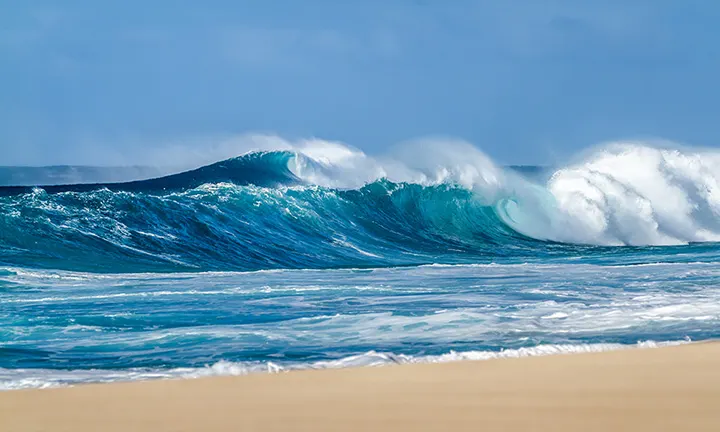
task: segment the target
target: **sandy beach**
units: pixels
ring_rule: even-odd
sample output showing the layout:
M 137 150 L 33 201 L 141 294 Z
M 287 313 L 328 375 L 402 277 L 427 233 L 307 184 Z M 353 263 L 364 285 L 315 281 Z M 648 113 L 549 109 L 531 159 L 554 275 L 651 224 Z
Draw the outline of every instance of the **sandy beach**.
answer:
M 598 353 L 440 364 L 422 364 L 353 369 L 310 371 L 201 379 L 88 385 L 68 388 L 0 392 L 0 431 L 29 431 L 329 431 L 402 430 L 425 431 L 491 430 L 518 431 L 719 431 L 720 424 L 720 343 L 712 342 L 662 348 L 636 349 Z

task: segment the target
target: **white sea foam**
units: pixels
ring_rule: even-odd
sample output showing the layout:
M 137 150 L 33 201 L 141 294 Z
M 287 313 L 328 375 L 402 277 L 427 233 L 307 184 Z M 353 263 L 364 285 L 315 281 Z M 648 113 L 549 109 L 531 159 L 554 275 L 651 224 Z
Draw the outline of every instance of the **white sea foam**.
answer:
M 208 366 L 197 368 L 151 369 L 103 370 L 11 369 L 0 368 L 0 390 L 11 390 L 29 388 L 48 388 L 90 383 L 99 383 L 161 379 L 190 379 L 214 376 L 235 376 L 256 373 L 275 373 L 296 370 L 319 369 L 333 369 L 353 367 L 373 367 L 394 364 L 425 363 L 443 363 L 468 360 L 475 361 L 497 359 L 581 353 L 587 353 L 636 348 L 651 348 L 689 343 L 689 340 L 660 342 L 642 341 L 634 345 L 612 344 L 544 345 L 498 351 L 485 351 L 449 352 L 441 355 L 417 356 L 370 351 L 363 354 L 336 359 L 309 363 L 295 363 L 285 364 L 270 362 L 238 362 L 220 361 Z
M 646 245 L 683 244 L 689 242 L 720 241 L 720 152 L 702 151 L 685 151 L 650 147 L 640 144 L 628 143 L 615 145 L 597 152 L 584 163 L 559 170 L 553 175 L 548 186 L 563 217 L 558 220 L 565 228 L 555 232 L 555 240 L 588 243 Z
M 447 139 L 417 141 L 400 146 L 384 155 L 372 157 L 342 144 L 316 140 L 288 143 L 283 147 L 293 149 L 298 155 L 289 168 L 300 178 L 311 184 L 330 187 L 353 188 L 383 178 L 396 182 L 406 182 L 426 185 L 452 183 L 476 192 L 477 197 L 487 203 L 500 205 L 500 216 L 517 231 L 535 238 L 574 243 L 613 245 L 670 245 L 694 242 L 720 241 L 720 151 L 658 147 L 642 142 L 620 142 L 600 147 L 580 162 L 557 170 L 545 185 L 534 184 L 500 168 L 478 149 L 463 141 Z

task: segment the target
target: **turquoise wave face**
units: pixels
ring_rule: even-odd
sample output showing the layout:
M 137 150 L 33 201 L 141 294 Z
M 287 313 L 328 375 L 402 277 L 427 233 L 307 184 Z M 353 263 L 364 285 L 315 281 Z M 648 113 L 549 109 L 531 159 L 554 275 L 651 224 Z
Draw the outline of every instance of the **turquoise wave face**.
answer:
M 531 250 L 536 242 L 517 235 L 498 219 L 493 208 L 481 205 L 467 190 L 446 186 L 428 187 L 378 181 L 359 190 L 342 191 L 306 186 L 270 188 L 229 184 L 210 184 L 182 192 L 158 195 L 147 193 L 103 190 L 49 194 L 41 191 L 0 199 L 0 262 L 4 265 L 106 272 L 132 271 L 225 270 L 251 270 L 281 268 L 322 268 L 379 266 L 485 259 L 522 254 L 522 250 Z

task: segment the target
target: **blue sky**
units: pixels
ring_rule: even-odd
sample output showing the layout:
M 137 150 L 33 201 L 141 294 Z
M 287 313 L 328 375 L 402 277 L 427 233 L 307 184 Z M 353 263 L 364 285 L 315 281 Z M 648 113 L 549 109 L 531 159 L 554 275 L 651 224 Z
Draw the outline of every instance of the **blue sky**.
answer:
M 251 132 L 272 132 L 288 138 L 315 137 L 346 142 L 375 154 L 395 143 L 429 135 L 446 135 L 469 140 L 501 163 L 552 164 L 598 142 L 625 138 L 656 137 L 705 146 L 720 144 L 720 3 L 709 0 L 562 1 L 379 0 L 94 1 L 4 0 L 0 8 L 0 165 L 161 163 L 145 156 L 178 141 L 201 152 L 218 137 Z

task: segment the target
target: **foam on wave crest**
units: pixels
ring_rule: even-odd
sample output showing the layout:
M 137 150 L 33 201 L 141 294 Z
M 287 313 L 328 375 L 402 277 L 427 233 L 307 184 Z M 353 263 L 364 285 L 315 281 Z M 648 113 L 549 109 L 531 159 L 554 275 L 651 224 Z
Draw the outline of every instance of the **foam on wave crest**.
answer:
M 309 141 L 299 144 L 295 149 L 296 158 L 291 161 L 290 168 L 295 175 L 306 183 L 326 187 L 345 189 L 356 189 L 373 182 L 383 179 L 396 183 L 408 183 L 430 186 L 445 184 L 454 184 L 477 193 L 479 198 L 490 202 L 494 200 L 499 189 L 508 183 L 507 174 L 493 163 L 491 159 L 471 144 L 458 140 L 420 140 L 397 146 L 386 154 L 378 157 L 371 157 L 359 150 L 348 147 L 342 144 L 322 141 Z
M 359 151 L 341 150 L 336 143 L 332 153 L 340 157 L 325 158 L 320 146 L 300 149 L 292 171 L 304 181 L 323 186 L 353 188 L 383 178 L 393 181 L 425 185 L 454 184 L 474 192 L 483 203 L 496 206 L 503 221 L 517 231 L 533 238 L 560 242 L 601 245 L 675 245 L 693 242 L 720 242 L 720 153 L 716 151 L 661 148 L 642 143 L 615 143 L 598 149 L 581 163 L 557 169 L 546 184 L 536 184 L 497 166 L 479 150 L 462 141 L 423 141 L 403 146 L 383 158 L 371 158 Z
M 568 227 L 567 235 L 557 235 L 557 240 L 602 244 L 659 245 L 720 241 L 720 153 L 707 151 L 683 151 L 676 149 L 655 148 L 637 144 L 625 144 L 603 149 L 581 164 L 559 170 L 553 176 L 547 186 L 563 216 L 561 222 Z

